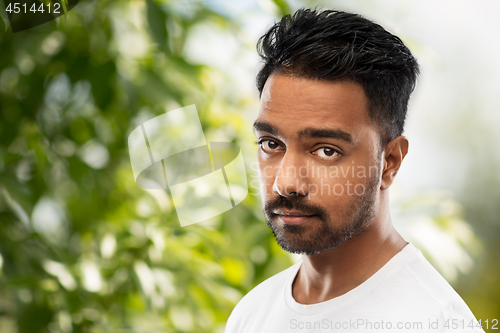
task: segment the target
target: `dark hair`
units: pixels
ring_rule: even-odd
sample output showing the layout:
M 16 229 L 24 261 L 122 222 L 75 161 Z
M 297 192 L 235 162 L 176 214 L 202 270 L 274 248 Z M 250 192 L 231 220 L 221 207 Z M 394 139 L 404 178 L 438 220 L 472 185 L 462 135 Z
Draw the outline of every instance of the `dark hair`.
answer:
M 379 25 L 359 15 L 340 11 L 308 9 L 299 9 L 292 16 L 286 15 L 269 29 L 258 41 L 257 50 L 265 64 L 257 75 L 257 86 L 260 97 L 267 78 L 273 73 L 310 79 L 339 80 L 352 80 L 361 84 L 369 101 L 370 117 L 378 125 L 381 132 L 381 141 L 383 145 L 392 139 L 402 134 L 410 95 L 414 89 L 419 72 L 418 63 L 409 50 L 398 37 L 390 33 Z

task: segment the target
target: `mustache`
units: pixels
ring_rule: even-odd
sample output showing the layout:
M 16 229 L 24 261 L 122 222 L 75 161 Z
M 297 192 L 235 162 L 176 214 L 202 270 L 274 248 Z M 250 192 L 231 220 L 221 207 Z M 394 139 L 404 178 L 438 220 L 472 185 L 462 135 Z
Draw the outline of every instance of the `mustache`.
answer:
M 317 215 L 323 218 L 327 215 L 325 209 L 320 206 L 307 203 L 305 198 L 297 196 L 289 197 L 278 196 L 276 199 L 270 201 L 264 206 L 264 210 L 265 214 L 269 217 L 276 215 L 273 211 L 282 209 L 291 210 L 296 210 L 304 213 L 308 215 Z

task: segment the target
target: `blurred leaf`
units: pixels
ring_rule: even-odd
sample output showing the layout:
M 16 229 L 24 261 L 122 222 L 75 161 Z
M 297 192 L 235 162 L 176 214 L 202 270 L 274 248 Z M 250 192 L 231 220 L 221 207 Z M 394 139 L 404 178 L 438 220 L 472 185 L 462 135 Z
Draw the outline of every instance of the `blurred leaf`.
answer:
M 279 16 L 287 15 L 288 14 L 292 14 L 292 11 L 290 6 L 287 1 L 288 0 L 272 0 L 274 4 L 276 4 L 280 11 Z
M 156 42 L 160 45 L 162 49 L 165 49 L 167 41 L 168 36 L 168 32 L 166 27 L 166 23 L 168 19 L 167 15 L 165 14 L 153 0 L 147 0 L 147 13 L 148 23 L 153 35 Z

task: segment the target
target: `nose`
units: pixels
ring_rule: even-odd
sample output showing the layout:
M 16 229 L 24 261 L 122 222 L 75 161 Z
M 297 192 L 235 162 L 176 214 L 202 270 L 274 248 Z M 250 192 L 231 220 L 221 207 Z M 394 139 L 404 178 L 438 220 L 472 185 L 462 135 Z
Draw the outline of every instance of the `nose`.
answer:
M 302 196 L 308 196 L 308 161 L 305 166 L 302 158 L 301 162 L 301 157 L 289 151 L 287 151 L 284 156 L 279 169 L 277 172 L 273 185 L 273 191 L 283 197 L 287 197 L 295 195 Z

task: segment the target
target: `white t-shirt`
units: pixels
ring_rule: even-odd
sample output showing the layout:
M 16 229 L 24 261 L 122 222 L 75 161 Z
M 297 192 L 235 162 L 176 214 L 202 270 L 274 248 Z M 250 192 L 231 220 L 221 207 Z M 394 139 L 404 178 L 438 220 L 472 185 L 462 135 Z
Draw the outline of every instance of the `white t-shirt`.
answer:
M 385 332 L 389 331 L 400 332 L 483 332 L 469 308 L 457 293 L 412 244 L 408 244 L 367 280 L 347 293 L 324 302 L 308 305 L 297 303 L 292 296 L 292 284 L 301 264 L 302 260 L 285 270 L 268 279 L 253 289 L 237 304 L 227 322 L 225 333 L 259 333 L 316 332 Z

